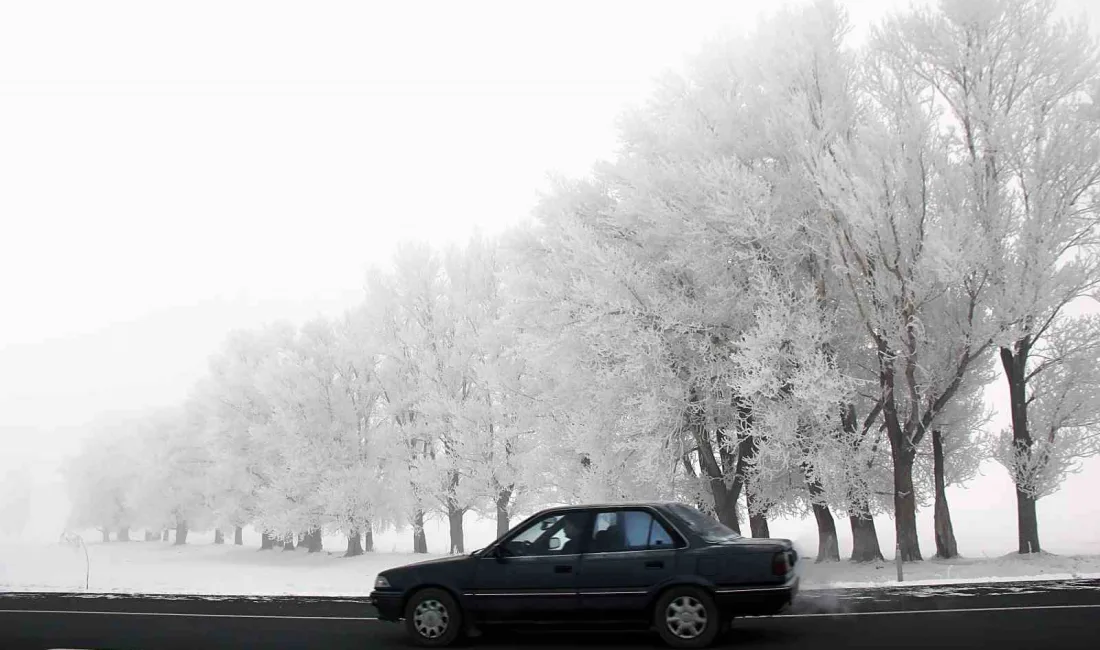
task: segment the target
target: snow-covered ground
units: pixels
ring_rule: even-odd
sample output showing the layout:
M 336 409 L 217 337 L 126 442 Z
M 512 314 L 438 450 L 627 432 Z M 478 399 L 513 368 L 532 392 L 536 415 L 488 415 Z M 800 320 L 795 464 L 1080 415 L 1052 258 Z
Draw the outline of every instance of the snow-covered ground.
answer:
M 430 555 L 412 555 L 409 531 L 378 531 L 374 537 L 378 553 L 356 558 L 341 558 L 344 542 L 339 536 L 325 537 L 326 553 L 310 555 L 303 551 L 258 551 L 259 534 L 246 528 L 243 547 L 214 546 L 211 532 L 192 532 L 184 548 L 161 542 L 90 543 L 90 590 L 100 592 L 243 594 L 362 595 L 370 592 L 376 574 L 385 568 L 439 556 L 447 550 L 447 522 L 431 520 L 426 527 Z M 1054 554 L 1025 558 L 1010 552 L 1015 545 L 1015 500 L 1006 472 L 992 465 L 970 489 L 948 488 L 962 559 L 948 561 L 929 560 L 904 566 L 906 584 L 1100 576 L 1100 521 L 1094 500 L 1081 497 L 1100 489 L 1100 460 L 1087 461 L 1087 470 L 1068 479 L 1064 490 L 1039 502 L 1043 546 Z M 45 499 L 33 510 L 41 520 L 36 536 L 17 541 L 0 537 L 0 590 L 82 590 L 84 585 L 84 553 L 56 544 L 66 509 Z M 893 562 L 858 566 L 847 562 L 817 565 L 808 560 L 803 565 L 803 588 L 894 583 L 897 575 Z M 791 538 L 803 557 L 815 553 L 818 534 L 811 519 L 770 521 L 772 536 Z M 470 518 L 465 529 L 468 550 L 489 544 L 495 537 L 495 522 Z M 931 507 L 917 513 L 923 553 L 929 557 L 934 551 Z M 879 541 L 888 559 L 894 555 L 893 523 L 885 516 L 877 518 Z M 837 520 L 841 553 L 851 552 L 851 536 L 844 519 Z M 99 539 L 94 531 L 84 532 L 86 541 Z M 57 511 L 56 522 L 45 515 Z M 131 531 L 139 539 L 143 530 Z
M 90 592 L 195 594 L 312 595 L 362 596 L 370 592 L 376 573 L 389 567 L 440 556 L 382 552 L 344 559 L 338 550 L 309 555 L 306 551 L 259 551 L 254 547 L 215 546 L 206 542 L 179 547 L 164 542 L 89 543 Z M 1100 577 L 1100 555 L 1043 555 L 1036 557 L 1004 556 L 992 558 L 970 558 L 947 561 L 931 560 L 905 565 L 905 584 L 929 584 L 974 581 Z M 84 552 L 57 545 L 0 545 L 0 591 L 83 591 L 85 577 Z M 856 565 L 846 562 L 816 565 L 810 560 L 801 566 L 804 589 L 897 584 L 894 563 Z

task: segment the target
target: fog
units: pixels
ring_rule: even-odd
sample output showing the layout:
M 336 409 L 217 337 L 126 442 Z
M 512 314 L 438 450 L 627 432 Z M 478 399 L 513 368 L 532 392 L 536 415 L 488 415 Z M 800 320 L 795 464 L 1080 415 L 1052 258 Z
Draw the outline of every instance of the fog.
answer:
M 167 4 L 140 2 L 6 2 L 0 9 L 0 398 L 0 472 L 32 469 L 33 508 L 23 538 L 55 542 L 68 513 L 60 467 L 97 418 L 178 403 L 206 370 L 207 359 L 229 331 L 284 318 L 299 322 L 318 314 L 335 315 L 358 301 L 369 265 L 384 265 L 397 242 L 412 237 L 442 243 L 462 240 L 476 229 L 492 233 L 524 219 L 550 172 L 579 174 L 615 151 L 614 119 L 623 108 L 644 98 L 654 76 L 689 52 L 720 26 L 737 30 L 754 21 L 764 3 L 740 2 L 375 3 L 218 2 Z M 1015 506 L 1006 472 L 991 463 L 966 491 L 951 488 L 957 533 L 965 554 L 1012 550 Z M 1039 502 L 1043 534 L 1053 549 L 1094 550 L 1100 527 L 1092 495 L 1100 488 L 1100 464 L 1091 461 L 1055 495 Z M 906 2 L 855 0 L 846 3 L 858 28 Z M 813 523 L 787 523 L 790 535 L 813 539 Z M 879 523 L 884 550 L 892 547 L 892 525 Z M 1087 0 L 1060 3 L 1067 12 L 1093 9 Z M 1004 399 L 995 388 L 992 398 L 1004 426 Z

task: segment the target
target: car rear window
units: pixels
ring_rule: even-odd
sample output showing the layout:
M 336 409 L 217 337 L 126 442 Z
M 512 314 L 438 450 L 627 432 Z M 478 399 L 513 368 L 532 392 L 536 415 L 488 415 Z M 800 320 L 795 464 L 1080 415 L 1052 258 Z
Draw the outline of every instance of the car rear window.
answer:
M 714 518 L 707 515 L 695 508 L 681 504 L 673 504 L 667 507 L 671 512 L 684 522 L 690 529 L 706 541 L 713 542 L 720 542 L 733 540 L 742 537 L 740 535 Z

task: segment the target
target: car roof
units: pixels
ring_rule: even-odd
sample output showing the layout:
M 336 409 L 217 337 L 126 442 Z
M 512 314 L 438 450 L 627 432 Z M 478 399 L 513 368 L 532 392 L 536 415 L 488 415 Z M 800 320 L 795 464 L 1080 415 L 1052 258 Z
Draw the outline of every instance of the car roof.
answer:
M 682 505 L 678 502 L 672 501 L 628 501 L 624 502 L 594 503 L 555 506 L 546 508 L 539 512 L 547 512 L 573 510 L 599 510 L 621 508 L 632 508 L 645 507 L 662 509 L 665 507 L 675 505 Z

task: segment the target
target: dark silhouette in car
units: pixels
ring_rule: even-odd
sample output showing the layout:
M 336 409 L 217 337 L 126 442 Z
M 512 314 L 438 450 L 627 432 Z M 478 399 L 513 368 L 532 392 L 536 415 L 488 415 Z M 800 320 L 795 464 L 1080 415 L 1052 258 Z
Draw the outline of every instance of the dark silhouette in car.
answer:
M 652 627 L 672 647 L 697 648 L 708 646 L 736 615 L 773 615 L 788 605 L 798 590 L 797 557 L 790 540 L 745 538 L 695 508 L 677 503 L 639 503 L 562 507 L 545 510 L 526 519 L 489 546 L 470 555 L 433 560 L 390 569 L 379 574 L 371 598 L 383 621 L 403 621 L 414 642 L 431 648 L 448 645 L 464 634 L 475 636 L 483 626 L 494 625 L 556 624 L 569 627 L 618 625 Z

